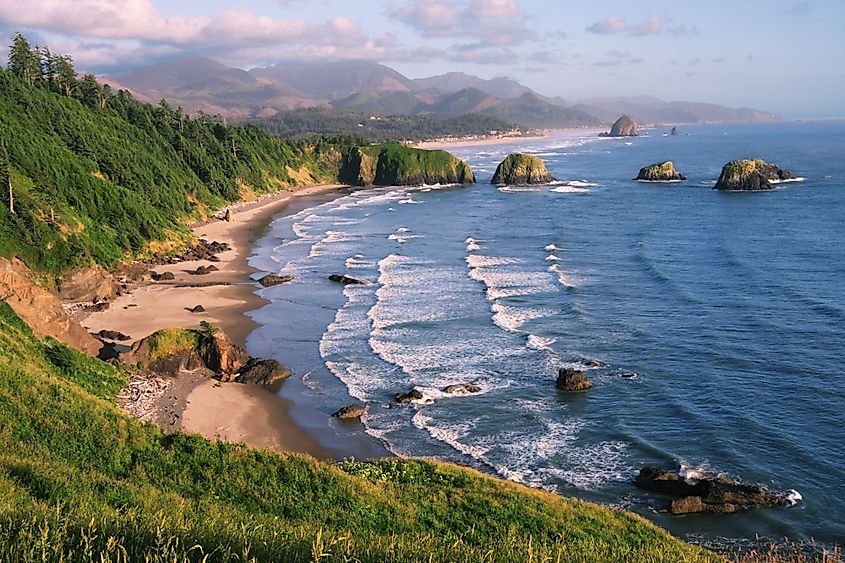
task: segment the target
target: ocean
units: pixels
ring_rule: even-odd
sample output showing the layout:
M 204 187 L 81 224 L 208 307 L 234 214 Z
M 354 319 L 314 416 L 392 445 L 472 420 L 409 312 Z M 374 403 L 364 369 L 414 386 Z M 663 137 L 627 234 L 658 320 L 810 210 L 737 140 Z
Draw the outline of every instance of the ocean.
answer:
M 251 264 L 262 271 L 294 275 L 294 282 L 260 291 L 270 303 L 250 315 L 260 324 L 247 341 L 251 353 L 280 358 L 295 373 L 280 392 L 296 401 L 292 416 L 337 452 L 361 435 L 361 425 L 327 419 L 331 411 L 356 400 L 370 405 L 363 426 L 372 449 L 457 462 L 534 487 L 634 510 L 684 538 L 731 542 L 760 536 L 835 543 L 845 542 L 845 132 L 845 122 L 680 126 L 680 136 L 667 136 L 668 127 L 631 139 L 598 139 L 594 133 L 568 133 L 498 145 L 458 146 L 449 150 L 472 165 L 478 185 L 360 189 L 316 198 L 309 207 L 276 218 L 254 248 Z M 646 464 L 717 473 L 791 493 L 795 506 L 722 515 L 667 516 L 656 512 L 655 497 L 632 486 L 633 476 Z M 727 160 L 758 156 L 804 179 L 764 193 L 722 193 L 711 189 Z M 488 184 L 498 162 L 513 151 L 539 155 L 558 182 L 550 186 L 498 188 Z M 689 179 L 676 185 L 632 182 L 640 167 L 668 159 Z M 570 395 L 555 391 L 555 377 L 561 366 L 583 367 L 594 385 L 588 392 Z M 449 396 L 441 390 L 448 384 L 477 383 L 480 393 Z M 420 389 L 425 398 L 409 406 L 395 404 L 394 393 Z M 327 280 L 332 273 L 344 273 L 372 283 L 345 286 Z

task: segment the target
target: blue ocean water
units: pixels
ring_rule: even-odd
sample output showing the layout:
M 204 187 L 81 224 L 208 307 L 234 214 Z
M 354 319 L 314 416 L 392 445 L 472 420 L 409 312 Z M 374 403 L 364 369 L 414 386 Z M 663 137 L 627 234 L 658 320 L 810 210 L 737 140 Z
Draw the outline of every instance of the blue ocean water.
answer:
M 251 315 L 261 324 L 248 340 L 251 352 L 277 356 L 296 374 L 281 392 L 298 396 L 300 407 L 329 413 L 354 398 L 369 404 L 365 431 L 397 455 L 426 456 L 463 463 L 529 485 L 635 510 L 682 536 L 749 538 L 759 535 L 842 543 L 845 536 L 845 156 L 845 122 L 683 126 L 675 138 L 656 128 L 634 139 L 599 139 L 587 132 L 493 146 L 464 146 L 450 150 L 471 164 L 480 183 L 469 187 L 378 188 L 325 197 L 307 209 L 277 219 L 257 245 L 251 263 L 262 270 L 294 274 L 294 282 L 261 291 L 271 303 Z M 754 510 L 734 515 L 670 517 L 653 512 L 654 499 L 631 485 L 637 470 L 645 464 L 677 464 L 799 493 L 802 500 L 790 508 Z M 724 162 L 741 157 L 761 157 L 805 178 L 767 193 L 722 193 L 711 190 Z M 497 163 L 517 150 L 541 156 L 559 183 L 543 187 L 497 188 L 488 184 Z M 578 396 L 558 393 L 553 384 L 560 365 L 583 366 L 587 359 L 599 359 L 603 367 L 588 369 L 594 388 Z M 681 184 L 648 184 L 631 181 L 641 166 L 670 159 L 689 179 Z M 425 401 L 407 407 L 395 405 L 393 394 L 414 387 L 424 391 Z M 445 385 L 470 382 L 482 386 L 479 394 L 451 396 L 440 391 Z M 326 279 L 331 273 L 346 273 L 372 283 L 342 287 Z M 332 422 L 336 443 L 353 436 L 361 427 Z

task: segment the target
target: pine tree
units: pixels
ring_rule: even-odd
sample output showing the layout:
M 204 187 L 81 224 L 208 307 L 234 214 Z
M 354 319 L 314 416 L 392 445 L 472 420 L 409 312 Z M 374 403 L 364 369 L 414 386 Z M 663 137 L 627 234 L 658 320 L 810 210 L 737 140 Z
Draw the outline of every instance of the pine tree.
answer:
M 19 32 L 13 36 L 13 42 L 10 48 L 8 63 L 8 70 L 26 82 L 30 86 L 34 84 L 41 76 L 40 58 L 37 49 L 33 49 L 26 38 Z
M 76 72 L 74 67 L 72 58 L 69 56 L 62 56 L 60 55 L 55 57 L 56 79 L 60 93 L 67 97 L 72 97 L 77 86 Z
M 9 168 L 10 162 L 4 139 L 0 139 L 0 185 L 8 188 L 8 201 L 9 211 L 11 214 L 15 214 L 14 203 L 14 197 Z

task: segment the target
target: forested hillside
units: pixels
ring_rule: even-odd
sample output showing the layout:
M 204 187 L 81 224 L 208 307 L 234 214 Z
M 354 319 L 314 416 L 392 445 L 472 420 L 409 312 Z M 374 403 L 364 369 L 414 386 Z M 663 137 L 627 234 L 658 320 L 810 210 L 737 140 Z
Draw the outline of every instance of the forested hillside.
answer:
M 115 92 L 98 84 L 91 74 L 77 78 L 70 59 L 33 47 L 19 34 L 14 39 L 7 70 L 0 70 L 0 141 L 0 256 L 16 254 L 35 268 L 53 272 L 93 262 L 110 267 L 125 258 L 177 246 L 189 236 L 183 224 L 231 201 L 300 184 L 331 180 L 336 174 L 330 159 L 321 162 L 323 144 L 282 140 L 251 125 L 228 127 L 218 117 L 202 116 L 193 119 L 164 102 L 154 106 L 136 101 L 126 91 Z

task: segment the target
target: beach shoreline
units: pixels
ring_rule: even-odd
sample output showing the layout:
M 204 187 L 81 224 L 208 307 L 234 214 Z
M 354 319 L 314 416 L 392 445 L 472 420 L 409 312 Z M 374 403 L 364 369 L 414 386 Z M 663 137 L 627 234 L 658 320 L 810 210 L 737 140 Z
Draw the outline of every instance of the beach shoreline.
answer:
M 263 234 L 270 222 L 296 201 L 340 191 L 349 187 L 338 183 L 305 187 L 296 191 L 276 193 L 253 201 L 231 206 L 233 220 L 229 222 L 215 218 L 189 225 L 198 238 L 230 244 L 231 249 L 218 255 L 217 270 L 206 275 L 193 274 L 197 267 L 211 264 L 206 261 L 187 261 L 151 268 L 158 274 L 171 272 L 174 280 L 144 283 L 113 300 L 107 310 L 88 314 L 80 321 L 88 331 L 97 332 L 103 329 L 119 331 L 131 338 L 122 344 L 128 345 L 162 328 L 197 328 L 202 320 L 221 327 L 237 345 L 245 346 L 247 338 L 257 325 L 246 313 L 259 308 L 268 302 L 256 293 L 259 288 L 251 277 L 257 270 L 249 265 L 253 242 Z M 322 459 L 343 457 L 323 447 L 315 437 L 298 426 L 289 414 L 292 402 L 261 386 L 219 382 L 213 379 L 180 375 L 166 380 L 166 388 L 153 400 L 152 411 L 147 418 L 156 422 L 166 430 L 180 430 L 230 442 L 244 442 L 250 445 L 282 452 L 300 452 Z M 189 309 L 201 304 L 205 312 L 195 314 Z
M 471 139 L 439 140 L 426 141 L 412 145 L 416 148 L 433 150 L 436 149 L 448 150 L 454 148 L 472 146 L 495 146 L 499 145 L 517 143 L 525 141 L 541 141 L 546 140 L 553 136 L 562 135 L 571 135 L 589 133 L 593 133 L 597 134 L 606 130 L 606 128 L 564 128 L 558 129 L 541 130 L 537 135 L 492 137 Z

